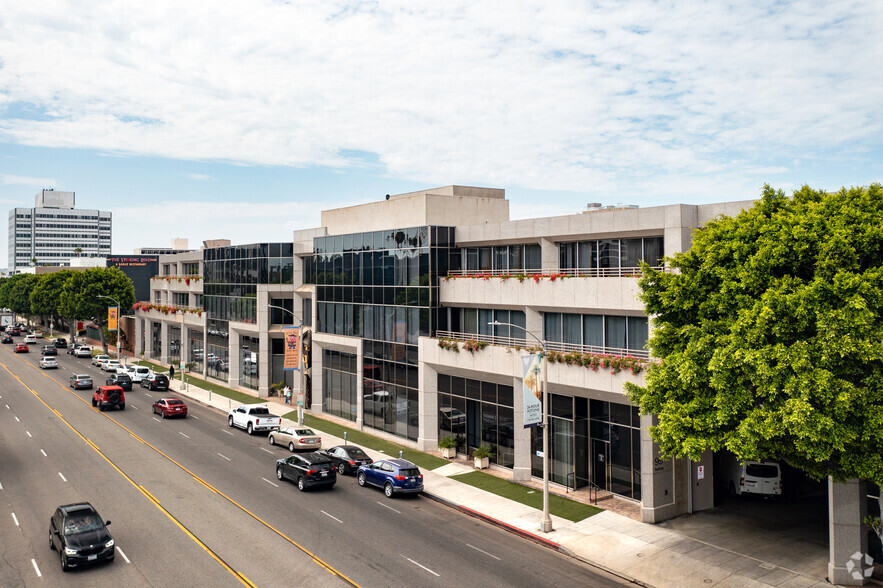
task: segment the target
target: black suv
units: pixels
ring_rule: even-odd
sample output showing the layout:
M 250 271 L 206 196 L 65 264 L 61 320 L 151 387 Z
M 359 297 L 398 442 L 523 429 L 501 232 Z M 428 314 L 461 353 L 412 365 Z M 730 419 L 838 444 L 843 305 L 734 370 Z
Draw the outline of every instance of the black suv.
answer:
M 42 347 L 42 352 L 41 350 L 42 355 L 46 356 L 51 355 L 57 355 L 57 348 L 53 345 L 46 345 Z
M 147 388 L 150 390 L 157 390 L 168 391 L 169 387 L 169 381 L 168 377 L 162 374 L 156 374 L 149 378 L 142 378 L 139 385 L 143 388 Z
M 312 487 L 319 486 L 333 487 L 336 482 L 336 471 L 330 459 L 316 452 L 305 454 L 297 454 L 277 460 L 276 469 L 276 475 L 279 480 L 289 479 L 295 481 L 299 490 L 303 492 Z
M 106 385 L 118 386 L 125 391 L 131 391 L 133 383 L 131 377 L 126 373 L 111 373 L 106 379 Z
M 54 343 L 57 348 L 67 348 L 67 339 L 63 338 L 58 338 L 54 340 Z
M 78 503 L 58 507 L 50 520 L 49 533 L 50 549 L 59 551 L 61 566 L 63 571 L 86 564 L 104 561 L 113 561 L 115 553 L 114 541 L 106 528 L 112 521 L 103 522 L 97 511 L 88 503 Z

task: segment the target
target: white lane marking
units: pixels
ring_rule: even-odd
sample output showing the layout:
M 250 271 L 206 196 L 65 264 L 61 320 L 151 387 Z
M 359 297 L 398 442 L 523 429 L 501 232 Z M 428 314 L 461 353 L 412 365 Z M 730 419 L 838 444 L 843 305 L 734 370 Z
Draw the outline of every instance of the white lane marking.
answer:
M 190 437 L 182 432 L 178 431 L 180 432 L 178 433 L 186 438 L 190 439 Z
M 15 420 L 18 422 L 20 422 L 20 420 L 16 415 Z
M 41 452 L 44 456 L 48 456 L 45 451 L 41 448 Z
M 135 409 L 138 409 L 138 407 L 134 405 L 132 405 L 130 404 L 131 407 Z
M 228 461 L 232 461 L 231 459 L 223 455 L 224 454 L 216 453 L 223 458 Z
M 0 490 L 3 490 L 3 487 L 1 482 L 0 485 Z
M 275 483 L 265 478 L 262 478 L 264 481 L 278 488 L 279 486 Z
M 226 430 L 227 429 L 222 429 L 222 431 L 232 436 L 233 435 L 235 435 L 231 432 Z
M 273 454 L 273 452 L 263 447 L 260 448 L 260 449 L 268 453 Z
M 11 515 L 14 520 L 16 526 L 20 526 L 19 523 L 19 522 L 14 512 L 12 512 Z
M 336 517 L 335 517 L 332 515 L 323 510 L 320 510 L 320 512 L 331 518 L 336 521 L 340 523 L 342 523 L 342 521 Z
M 67 482 L 67 480 L 64 475 L 60 472 L 58 472 L 58 474 L 64 482 Z
M 158 422 L 161 422 L 159 418 L 158 420 L 154 415 L 153 420 L 154 420 Z
M 500 560 L 500 558 L 479 548 L 467 543 L 466 545 L 471 548 L 497 560 Z
M 32 437 L 31 433 L 28 431 L 26 431 L 26 434 L 30 437 Z
M 189 417 L 196 419 L 200 418 L 198 417 L 196 417 L 198 416 L 188 414 Z
M 7 404 L 5 405 L 7 409 L 10 409 L 9 405 Z
M 152 395 L 148 393 L 143 393 L 147 396 L 151 398 L 152 398 Z
M 38 566 L 35 560 L 33 559 L 31 559 L 32 564 L 38 577 L 42 577 L 42 575 Z
M 399 511 L 394 508 L 383 503 L 378 501 L 377 504 L 395 512 L 399 514 L 401 514 L 401 511 Z
M 437 577 L 440 577 L 440 575 L 432 570 L 407 557 L 408 556 L 401 555 L 410 562 L 419 567 L 430 573 L 431 573 Z
M 115 548 L 117 552 L 121 555 L 126 562 L 127 563 L 131 563 L 129 559 L 121 549 L 120 547 L 116 546 Z

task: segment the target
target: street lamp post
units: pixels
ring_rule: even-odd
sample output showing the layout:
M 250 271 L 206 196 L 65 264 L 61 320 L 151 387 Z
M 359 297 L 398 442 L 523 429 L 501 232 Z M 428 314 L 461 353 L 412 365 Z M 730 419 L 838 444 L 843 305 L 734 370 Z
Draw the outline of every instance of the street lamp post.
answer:
M 539 530 L 545 533 L 553 531 L 553 525 L 549 509 L 549 463 L 548 440 L 548 357 L 545 343 L 524 327 L 515 324 L 496 321 L 492 321 L 489 326 L 506 326 L 519 328 L 538 342 L 542 350 L 543 363 L 542 398 L 542 442 L 543 454 L 542 458 L 543 464 L 543 513 Z
M 97 298 L 102 298 L 109 299 L 116 303 L 117 307 L 117 333 L 116 337 L 117 357 L 117 361 L 121 363 L 120 342 L 119 330 L 120 314 L 121 306 L 119 302 L 114 298 L 110 296 L 102 295 L 97 295 Z
M 305 403 L 306 398 L 305 389 L 305 366 L 301 365 L 302 361 L 303 339 L 303 319 L 301 318 L 301 324 L 299 328 L 298 344 L 297 355 L 298 353 L 299 375 L 298 381 L 299 389 L 299 395 L 303 397 Z M 293 319 L 297 319 L 298 315 L 293 311 L 280 306 L 267 304 L 267 307 L 281 310 L 292 315 Z M 303 404 L 298 404 L 298 425 L 303 425 L 304 411 Z

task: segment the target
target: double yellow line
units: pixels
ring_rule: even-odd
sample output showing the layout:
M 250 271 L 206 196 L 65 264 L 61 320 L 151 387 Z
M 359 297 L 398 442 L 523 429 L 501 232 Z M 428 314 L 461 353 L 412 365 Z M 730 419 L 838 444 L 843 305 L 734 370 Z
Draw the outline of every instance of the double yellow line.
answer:
M 98 411 L 93 408 L 95 412 L 108 419 L 127 432 L 137 441 L 145 445 L 193 477 L 193 479 L 210 491 L 220 496 L 260 523 L 309 557 L 319 566 L 353 587 L 360 586 L 320 558 L 226 494 L 214 487 L 209 483 L 155 446 L 145 440 L 121 423 L 106 413 Z M 4 364 L 0 363 L 3 368 L 18 381 L 63 422 L 80 438 L 95 451 L 121 475 L 182 530 L 186 534 L 243 584 L 249 586 L 256 586 L 242 574 L 231 567 L 209 547 L 191 532 L 177 519 L 148 491 L 124 472 L 90 440 L 86 438 L 55 409 L 42 399 L 38 393 L 27 385 Z M 41 374 L 50 379 L 83 403 L 90 404 L 53 377 L 48 375 L 41 370 Z

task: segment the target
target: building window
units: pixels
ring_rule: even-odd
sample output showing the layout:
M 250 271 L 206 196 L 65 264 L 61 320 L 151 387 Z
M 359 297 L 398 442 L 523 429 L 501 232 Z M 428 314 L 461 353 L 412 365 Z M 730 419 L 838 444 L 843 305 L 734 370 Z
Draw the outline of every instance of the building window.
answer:
M 640 357 L 649 357 L 649 352 L 646 348 L 648 337 L 648 317 L 634 317 L 602 315 L 586 315 L 567 313 L 544 313 L 544 326 L 543 339 L 548 342 L 550 348 L 562 351 L 578 351 L 587 353 L 625 355 L 632 355 Z
M 584 271 L 590 274 L 611 275 L 621 275 L 620 269 L 635 270 L 643 260 L 655 268 L 663 264 L 664 244 L 663 237 L 646 237 L 630 239 L 609 239 L 559 243 L 559 268 L 563 270 L 573 270 Z
M 357 355 L 330 350 L 323 350 L 323 357 L 322 371 L 323 379 L 323 411 L 351 421 L 356 421 L 357 413 Z
M 443 374 L 438 374 L 439 438 L 452 437 L 458 441 L 458 452 L 466 453 L 482 445 L 490 445 L 494 451 L 490 459 L 492 463 L 510 468 L 514 466 L 514 429 L 513 386 L 462 378 Z

